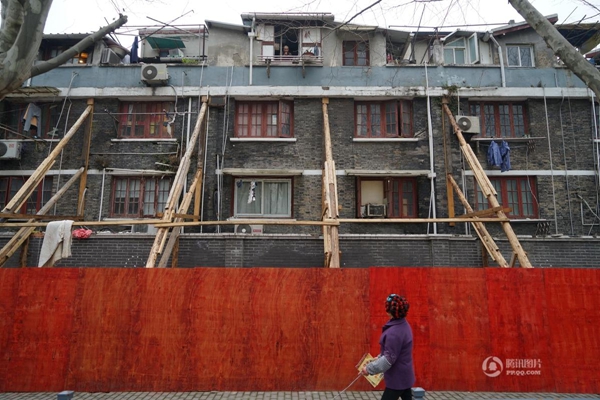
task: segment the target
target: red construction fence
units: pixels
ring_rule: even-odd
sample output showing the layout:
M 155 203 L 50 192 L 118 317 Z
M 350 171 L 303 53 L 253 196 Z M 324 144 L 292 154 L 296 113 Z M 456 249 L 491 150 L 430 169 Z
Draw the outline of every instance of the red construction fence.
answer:
M 600 270 L 568 269 L 383 268 L 347 269 L 204 268 L 188 269 L 130 269 L 120 268 L 0 269 L 0 392 L 73 390 L 80 391 L 287 391 L 342 390 L 357 376 L 355 365 L 365 352 L 378 353 L 377 342 L 382 324 L 387 320 L 382 306 L 388 293 L 404 294 L 412 304 L 408 318 L 414 331 L 414 354 L 418 385 L 430 390 L 491 391 L 534 391 L 596 393 L 600 392 Z M 362 379 L 350 390 L 367 390 L 372 387 Z

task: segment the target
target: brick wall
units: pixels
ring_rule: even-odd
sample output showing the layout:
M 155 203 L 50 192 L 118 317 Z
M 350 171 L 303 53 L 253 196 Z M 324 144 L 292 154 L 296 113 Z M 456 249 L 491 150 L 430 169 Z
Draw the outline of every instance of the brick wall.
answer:
M 178 266 L 183 268 L 194 267 L 288 267 L 292 268 L 319 267 L 323 265 L 323 240 L 317 237 L 303 236 L 274 236 L 266 235 L 241 238 L 235 235 L 189 234 L 180 239 Z M 428 267 L 433 266 L 482 267 L 481 243 L 475 238 L 439 236 L 435 237 L 404 236 L 374 237 L 349 237 L 340 238 L 341 266 L 347 268 L 359 268 L 373 266 L 405 266 Z M 73 241 L 72 258 L 59 261 L 56 266 L 75 267 L 144 267 L 153 242 L 154 236 L 137 234 L 95 235 L 90 239 Z M 600 238 L 526 238 L 521 240 L 521 244 L 535 267 L 568 267 L 597 268 L 600 257 Z M 31 238 L 28 254 L 29 265 L 37 265 L 42 238 Z M 495 240 L 507 261 L 512 251 L 506 239 Z M 9 267 L 17 267 L 19 251 L 5 264 Z M 0 246 L 10 239 L 5 235 L 0 238 Z M 495 266 L 494 262 L 490 260 L 488 265 Z

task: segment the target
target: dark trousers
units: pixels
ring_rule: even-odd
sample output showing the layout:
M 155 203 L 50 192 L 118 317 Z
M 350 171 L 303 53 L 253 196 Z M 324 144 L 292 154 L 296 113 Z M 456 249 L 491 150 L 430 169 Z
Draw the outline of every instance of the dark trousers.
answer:
M 396 390 L 388 388 L 385 388 L 381 400 L 399 400 L 397 399 L 406 400 L 412 400 L 412 392 L 411 388 L 406 389 L 402 390 Z

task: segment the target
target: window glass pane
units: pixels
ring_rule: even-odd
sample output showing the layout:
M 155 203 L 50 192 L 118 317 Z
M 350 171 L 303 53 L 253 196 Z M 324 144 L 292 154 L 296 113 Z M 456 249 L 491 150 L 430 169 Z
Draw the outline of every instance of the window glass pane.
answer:
M 275 103 L 270 103 L 265 105 L 266 109 L 266 119 L 267 117 L 266 126 L 266 130 L 267 128 L 266 135 L 269 137 L 278 137 L 278 105 Z
M 392 208 L 392 212 L 389 214 L 394 217 L 399 217 L 400 215 L 400 183 L 398 179 L 393 179 L 392 182 L 392 198 L 391 202 Z
M 520 66 L 519 53 L 519 47 L 517 46 L 508 46 L 507 49 L 507 54 L 508 66 Z
M 380 104 L 370 104 L 370 114 L 371 120 L 370 127 L 371 137 L 381 137 L 381 108 Z
M 470 63 L 474 63 L 478 61 L 477 36 L 476 34 L 468 39 L 469 52 L 470 58 Z
M 356 48 L 357 46 L 356 58 L 357 60 L 356 65 L 359 66 L 367 66 L 368 64 L 368 43 L 362 42 L 358 42 Z
M 534 210 L 534 196 L 532 192 L 535 188 L 531 187 L 528 177 L 520 180 L 521 189 L 522 217 L 536 217 Z
M 511 127 L 509 111 L 509 105 L 498 105 L 500 122 L 500 131 L 501 137 L 506 137 L 511 136 Z
M 157 208 L 157 212 L 164 212 L 166 204 L 169 194 L 171 187 L 171 181 L 167 179 L 160 179 L 158 182 L 158 191 Z
M 291 137 L 291 105 L 286 102 L 281 102 L 281 136 L 286 137 Z
M 413 184 L 415 183 L 411 180 L 404 180 L 402 188 L 403 196 L 403 200 L 402 217 L 414 217 L 414 210 L 415 206 L 414 201 L 414 189 Z
M 132 216 L 140 214 L 139 213 L 140 192 L 141 186 L 141 179 L 129 179 L 129 187 L 128 206 L 127 213 Z
M 8 195 L 8 186 L 9 178 L 0 178 L 0 207 L 3 209 L 9 200 Z
M 396 111 L 397 107 L 396 103 L 392 102 L 388 102 L 385 106 L 385 110 L 386 114 L 385 118 L 386 124 L 386 135 L 397 135 L 397 130 Z
M 444 51 L 444 63 L 448 65 L 450 65 L 455 64 L 454 57 L 454 49 L 449 48 L 445 48 Z
M 249 130 L 248 126 L 249 106 L 248 104 L 239 104 L 237 110 L 238 110 L 237 119 L 237 135 L 241 137 L 244 136 L 248 136 Z
M 115 184 L 114 201 L 113 205 L 114 213 L 117 215 L 124 215 L 125 213 L 126 198 L 127 188 L 127 183 L 126 179 L 118 178 L 114 178 L 117 179 Z
M 356 107 L 356 112 L 357 136 L 367 137 L 367 106 L 363 104 L 357 104 Z
M 517 187 L 517 183 L 516 179 L 505 179 L 506 194 L 506 198 L 508 203 L 504 206 L 510 207 L 512 209 L 511 214 L 514 215 L 520 215 L 519 203 L 519 199 Z
M 401 101 L 401 120 L 402 128 L 401 135 L 404 137 L 413 137 L 412 126 L 412 103 L 409 101 Z
M 290 199 L 289 182 L 264 182 L 264 193 L 263 197 L 264 207 L 264 215 L 271 216 L 286 216 L 290 215 L 290 206 L 291 204 Z
M 261 196 L 262 182 L 258 181 L 238 181 L 236 184 L 236 214 L 249 215 L 261 215 Z
M 465 64 L 465 49 L 457 49 L 459 48 L 455 49 L 455 55 L 456 63 L 457 65 L 464 64 Z
M 251 117 L 250 136 L 254 137 L 261 136 L 262 132 L 262 104 L 252 104 L 250 107 L 251 113 Z
M 459 39 L 445 45 L 445 47 L 453 47 L 464 48 L 465 46 L 465 44 L 464 39 Z
M 529 67 L 533 66 L 531 55 L 531 47 L 527 46 L 525 47 L 520 47 L 521 65 L 521 66 L 525 67 Z
M 156 183 L 154 179 L 146 179 L 144 187 L 144 196 L 143 211 L 143 215 L 155 215 L 155 203 L 156 187 Z
M 484 105 L 485 123 L 485 131 L 486 137 L 496 137 L 496 122 L 494 106 L 492 105 Z
M 355 42 L 344 42 L 343 47 L 344 45 L 344 65 L 349 66 L 354 66 L 355 64 Z
M 513 116 L 514 136 L 521 137 L 525 136 L 525 128 L 523 110 L 523 105 L 513 105 L 512 108 Z

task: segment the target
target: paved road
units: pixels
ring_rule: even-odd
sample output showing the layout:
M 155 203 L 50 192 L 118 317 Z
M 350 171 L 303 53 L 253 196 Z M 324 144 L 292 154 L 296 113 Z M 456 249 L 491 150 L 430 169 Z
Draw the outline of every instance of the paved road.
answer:
M 337 392 L 127 392 L 95 393 L 75 392 L 71 400 L 380 400 L 382 391 L 349 391 L 341 394 Z M 553 400 L 600 399 L 600 395 L 588 394 L 525 393 L 461 392 L 438 392 L 426 392 L 425 400 L 499 400 L 503 399 L 524 400 Z M 0 393 L 0 400 L 57 400 L 57 392 L 38 392 L 36 393 Z

